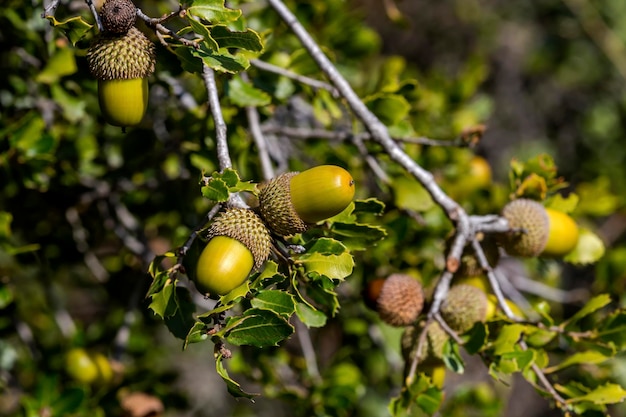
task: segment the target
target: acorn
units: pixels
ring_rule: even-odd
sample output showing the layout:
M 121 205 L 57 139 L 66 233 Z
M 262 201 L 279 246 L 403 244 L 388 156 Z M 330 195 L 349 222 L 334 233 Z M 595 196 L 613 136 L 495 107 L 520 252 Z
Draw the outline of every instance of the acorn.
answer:
M 450 336 L 446 332 L 436 321 L 432 321 L 426 329 L 426 339 L 425 344 L 419 358 L 420 363 L 427 364 L 439 364 L 443 359 L 443 349 Z M 413 360 L 416 354 L 421 334 L 424 329 L 423 324 L 411 326 L 406 328 L 401 337 L 401 352 L 406 364 L 410 364 Z
M 578 226 L 572 217 L 565 213 L 551 208 L 545 208 L 549 219 L 549 235 L 541 256 L 558 257 L 565 256 L 577 246 L 579 235 L 579 230 Z
M 229 208 L 222 212 L 213 222 L 208 231 L 208 242 L 198 258 L 195 277 L 195 283 L 198 290 L 209 297 L 213 297 L 225 295 L 245 282 L 253 269 L 259 269 L 269 256 L 272 245 L 270 233 L 260 217 L 250 210 L 241 208 Z
M 274 233 L 283 236 L 288 236 L 306 231 L 315 223 L 337 215 L 347 207 L 353 199 L 355 191 L 354 181 L 349 172 L 339 166 L 329 165 L 320 165 L 301 172 L 289 172 L 279 175 L 260 187 L 259 198 L 259 210 L 262 217 Z
M 440 313 L 445 322 L 456 332 L 463 333 L 469 330 L 478 322 L 484 322 L 487 317 L 489 300 L 486 293 L 480 289 L 472 285 L 464 284 L 459 284 L 450 287 L 446 298 L 441 305 L 440 309 Z
M 423 308 L 424 302 L 423 288 L 420 282 L 414 278 L 408 275 L 399 273 L 389 275 L 382 285 L 380 291 L 377 301 L 377 311 L 381 319 L 386 323 L 392 326 L 399 327 L 410 325 L 416 321 Z
M 124 128 L 140 123 L 146 111 L 148 102 L 148 84 L 147 77 L 153 73 L 155 68 L 155 49 L 153 44 L 137 27 L 131 27 L 125 34 L 118 34 L 105 31 L 98 35 L 88 50 L 87 59 L 90 71 L 98 81 L 98 92 L 100 109 L 106 121 L 112 125 Z
M 534 257 L 540 255 L 544 249 L 548 240 L 550 228 L 549 218 L 543 205 L 536 201 L 528 199 L 517 199 L 506 204 L 502 211 L 502 215 L 509 222 L 509 226 L 513 229 L 520 229 L 520 231 L 512 232 L 505 234 L 501 237 L 501 243 L 508 254 L 512 256 L 529 257 Z
M 134 4 L 131 0 L 107 0 L 103 5 L 100 11 L 100 15 L 102 26 L 104 31 L 114 34 L 125 34 L 135 25 L 137 14 L 136 8 Z

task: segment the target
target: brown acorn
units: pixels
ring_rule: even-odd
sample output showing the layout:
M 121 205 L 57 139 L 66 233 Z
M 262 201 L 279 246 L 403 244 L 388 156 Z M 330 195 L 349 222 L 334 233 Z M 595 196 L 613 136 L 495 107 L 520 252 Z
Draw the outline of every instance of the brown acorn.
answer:
M 415 322 L 422 310 L 424 302 L 424 296 L 422 286 L 420 282 L 414 278 L 406 274 L 396 273 L 387 277 L 381 287 L 377 302 L 377 310 L 379 315 L 383 321 L 392 326 L 398 327 L 407 326 Z

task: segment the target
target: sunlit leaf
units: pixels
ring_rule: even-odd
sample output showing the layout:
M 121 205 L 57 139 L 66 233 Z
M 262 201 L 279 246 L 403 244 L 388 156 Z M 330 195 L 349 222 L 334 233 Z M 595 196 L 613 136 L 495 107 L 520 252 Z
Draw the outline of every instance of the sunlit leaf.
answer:
M 577 352 L 572 354 L 565 357 L 562 361 L 555 365 L 544 369 L 544 372 L 547 374 L 557 372 L 563 369 L 574 365 L 585 364 L 596 364 L 601 363 L 605 361 L 609 358 L 603 354 L 597 351 L 591 350 L 587 350 L 589 351 Z
M 41 83 L 50 84 L 55 82 L 62 77 L 73 74 L 77 71 L 77 66 L 74 51 L 68 47 L 64 47 L 56 50 L 56 51 L 50 58 L 41 72 L 36 76 L 36 81 Z
M 187 8 L 187 13 L 215 24 L 220 23 L 224 23 L 237 20 L 241 15 L 241 10 L 225 8 L 224 0 L 193 0 L 190 7 Z
M 250 301 L 253 308 L 269 310 L 286 317 L 290 317 L 295 311 L 295 301 L 293 296 L 285 291 L 275 290 L 265 290 L 260 292 Z
M 351 275 L 354 267 L 354 259 L 350 253 L 345 252 L 340 255 L 326 255 L 318 253 L 307 253 L 299 257 L 296 262 L 304 267 L 305 271 L 309 273 L 313 272 L 334 279 L 344 279 L 350 275 Z
M 591 391 L 584 395 L 573 398 L 567 400 L 568 403 L 574 403 L 586 401 L 596 404 L 613 404 L 623 402 L 626 397 L 626 390 L 617 384 L 612 383 L 608 383 Z
M 568 329 L 574 324 L 581 319 L 604 307 L 610 303 L 611 299 L 610 295 L 606 294 L 601 294 L 594 297 L 590 300 L 570 318 L 564 322 L 563 322 L 561 326 Z
M 65 36 L 69 39 L 72 45 L 76 45 L 92 28 L 94 26 L 87 22 L 80 16 L 71 17 L 63 21 L 59 21 L 53 16 L 45 16 L 50 22 L 52 26 L 64 32 Z
M 251 84 L 242 80 L 241 77 L 235 77 L 228 83 L 228 96 L 234 104 L 243 107 L 256 107 L 268 105 L 271 101 L 271 97 L 263 91 L 256 88 Z
M 604 256 L 605 250 L 604 244 L 600 237 L 592 231 L 584 228 L 580 228 L 579 233 L 579 237 L 577 245 L 572 252 L 571 252 L 564 257 L 565 261 L 570 263 L 583 265 L 595 263 Z
M 207 340 L 209 337 L 207 331 L 208 327 L 204 322 L 196 321 L 189 331 L 185 339 L 185 342 L 182 348 L 186 348 L 188 344 L 201 342 Z
M 404 209 L 422 212 L 432 208 L 434 205 L 432 198 L 426 189 L 415 179 L 402 176 L 394 179 L 392 185 L 394 192 L 395 205 Z
M 201 188 L 201 192 L 204 197 L 210 200 L 218 202 L 227 202 L 230 196 L 229 189 L 225 182 L 220 178 L 211 178 L 207 184 Z

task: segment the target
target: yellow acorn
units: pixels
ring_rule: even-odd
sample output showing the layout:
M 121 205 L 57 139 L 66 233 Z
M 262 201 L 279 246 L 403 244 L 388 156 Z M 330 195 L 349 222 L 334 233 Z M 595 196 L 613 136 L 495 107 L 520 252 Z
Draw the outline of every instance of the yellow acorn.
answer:
M 126 33 L 120 34 L 104 31 L 94 40 L 87 53 L 87 59 L 91 73 L 98 81 L 98 87 L 99 103 L 102 114 L 107 122 L 115 126 L 125 127 L 135 125 L 141 122 L 147 108 L 148 100 L 148 84 L 147 77 L 153 73 L 155 68 L 155 51 L 153 43 L 137 28 L 131 27 Z
M 548 239 L 542 253 L 545 256 L 560 257 L 566 255 L 574 249 L 578 243 L 579 229 L 573 218 L 566 213 L 549 208 L 545 208 L 549 219 L 549 234 Z
M 224 295 L 243 284 L 254 268 L 260 268 L 269 256 L 271 249 L 271 238 L 268 230 L 260 218 L 251 210 L 239 208 L 230 208 L 221 213 L 219 217 L 215 219 L 208 231 L 209 241 L 198 258 L 195 277 L 195 283 L 198 290 L 206 296 L 213 297 Z
M 345 209 L 353 199 L 355 191 L 354 181 L 349 172 L 339 166 L 329 165 L 320 165 L 301 172 L 288 172 L 278 176 L 261 186 L 259 196 L 259 210 L 261 215 L 271 229 L 280 236 L 287 236 L 306 231 L 313 224 L 336 215 Z

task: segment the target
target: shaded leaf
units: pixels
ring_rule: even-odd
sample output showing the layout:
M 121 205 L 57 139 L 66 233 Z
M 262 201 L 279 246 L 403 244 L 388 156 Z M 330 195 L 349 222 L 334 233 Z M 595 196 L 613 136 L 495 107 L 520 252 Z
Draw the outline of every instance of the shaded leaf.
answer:
M 233 397 L 238 398 L 243 398 L 252 399 L 260 394 L 253 394 L 245 392 L 238 383 L 231 378 L 223 364 L 223 356 L 219 354 L 216 358 L 216 370 L 225 383 L 228 391 Z
M 298 317 L 307 327 L 324 327 L 327 321 L 327 316 L 322 312 L 314 308 L 307 303 L 302 302 L 298 302 L 295 306 L 295 310 Z
M 224 334 L 227 341 L 235 345 L 247 345 L 259 347 L 277 346 L 279 342 L 290 336 L 294 330 L 292 326 L 281 316 L 273 311 L 254 308 L 247 310 L 239 319 L 233 320 L 233 324 L 229 323 L 219 334 Z
M 66 37 L 70 40 L 71 44 L 75 46 L 92 28 L 93 26 L 86 21 L 80 16 L 71 17 L 63 21 L 59 21 L 53 16 L 50 15 L 45 18 L 48 19 L 52 26 L 63 31 Z
M 206 340 L 210 337 L 207 332 L 208 331 L 208 327 L 204 322 L 196 321 L 189 331 L 185 339 L 185 344 L 184 342 L 183 349 L 185 349 L 188 345 L 188 344 L 201 342 Z
M 172 298 L 176 306 L 173 314 L 164 317 L 165 324 L 174 336 L 180 339 L 185 340 L 196 322 L 193 316 L 195 312 L 195 305 L 193 302 L 187 289 L 182 287 L 176 287 Z
M 256 52 L 261 52 L 263 49 L 261 38 L 255 30 L 248 29 L 244 31 L 231 31 L 228 27 L 221 25 L 217 25 L 210 28 L 212 38 L 218 43 L 220 48 L 236 48 Z

